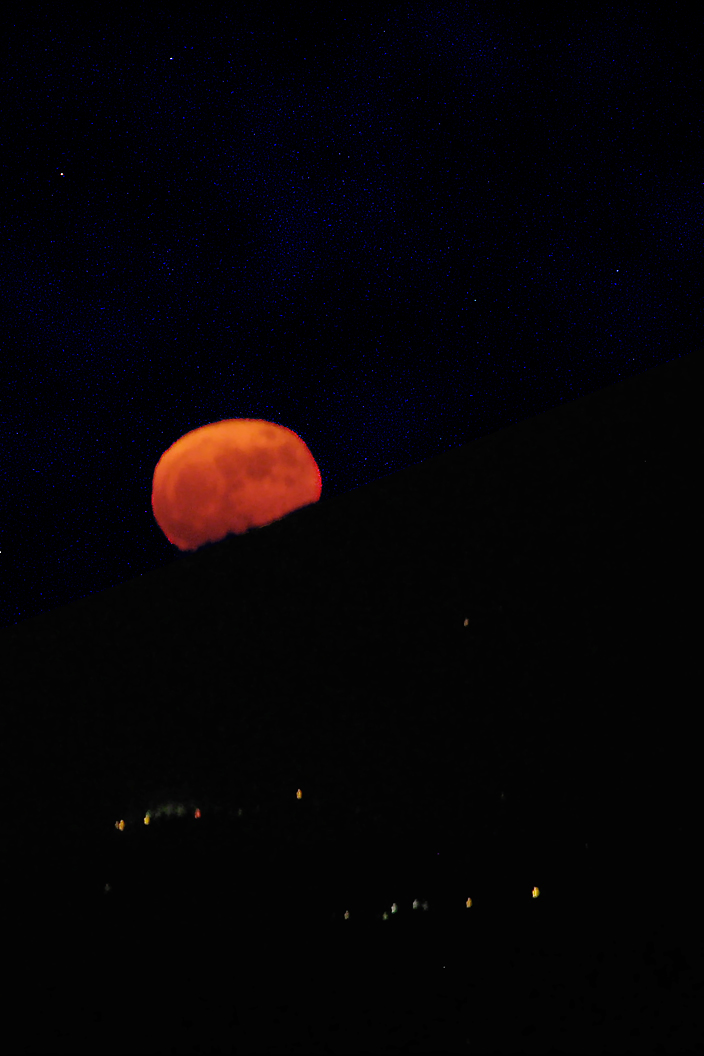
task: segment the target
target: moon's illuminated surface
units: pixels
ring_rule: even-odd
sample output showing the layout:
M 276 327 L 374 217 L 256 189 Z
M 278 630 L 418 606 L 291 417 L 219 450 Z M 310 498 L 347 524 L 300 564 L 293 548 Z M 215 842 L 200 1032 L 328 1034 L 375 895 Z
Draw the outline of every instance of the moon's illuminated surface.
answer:
M 155 467 L 152 490 L 152 507 L 155 519 L 170 542 L 182 550 L 194 550 L 207 543 L 219 541 L 231 533 L 238 534 L 272 523 L 296 509 L 318 501 L 322 488 L 320 471 L 308 447 L 295 433 L 283 426 L 261 419 L 230 419 L 209 424 L 185 434 L 165 451 Z

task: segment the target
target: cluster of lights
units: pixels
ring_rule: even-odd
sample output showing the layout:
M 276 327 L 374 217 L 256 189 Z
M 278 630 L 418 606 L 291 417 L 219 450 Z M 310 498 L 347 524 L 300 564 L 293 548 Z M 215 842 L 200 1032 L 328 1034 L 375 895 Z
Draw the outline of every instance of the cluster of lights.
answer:
M 167 803 L 153 810 L 147 810 L 143 818 L 143 825 L 150 825 L 152 820 L 162 816 L 171 817 L 185 817 L 191 813 L 182 803 Z M 383 920 L 387 920 L 399 912 L 399 905 L 395 901 L 389 909 L 376 916 Z M 415 899 L 412 904 L 413 910 L 426 912 L 430 909 L 428 902 Z M 125 832 L 126 822 L 122 819 L 115 822 L 115 828 L 121 832 Z M 196 807 L 192 812 L 193 819 L 198 819 L 202 817 L 200 808 Z M 534 885 L 531 893 L 534 900 L 540 896 L 540 889 Z M 465 902 L 466 909 L 472 908 L 473 903 L 472 897 L 468 897 Z M 349 909 L 342 914 L 344 920 L 350 919 L 351 915 Z M 298 800 L 302 800 L 302 790 L 298 788 L 295 795 Z M 110 884 L 105 883 L 104 893 L 109 893 L 112 889 Z M 242 816 L 243 810 L 239 807 L 237 816 Z
M 185 817 L 188 812 L 182 804 L 173 804 L 169 803 L 162 807 L 157 808 L 156 811 L 147 810 L 143 818 L 143 825 L 149 825 L 153 819 L 157 819 L 161 816 L 170 816 Z M 115 828 L 119 831 L 125 831 L 126 824 L 124 818 L 115 822 Z M 201 817 L 201 813 L 200 808 L 196 808 L 193 812 L 193 817 L 197 819 Z
M 383 920 L 388 920 L 390 917 L 399 912 L 399 905 L 394 901 L 389 909 L 376 916 Z M 415 899 L 412 904 L 413 910 L 429 911 L 429 902 Z M 531 894 L 534 899 L 540 896 L 540 890 L 537 886 L 533 886 Z M 473 903 L 472 898 L 468 897 L 465 902 L 466 909 L 472 908 Z M 346 910 L 343 915 L 344 920 L 350 919 L 351 915 L 349 910 Z
M 168 802 L 158 807 L 153 811 L 148 809 L 145 814 L 142 820 L 144 825 L 149 825 L 153 819 L 155 820 L 162 816 L 171 817 L 185 817 L 191 814 L 190 809 L 185 806 L 181 803 Z M 125 831 L 126 823 L 124 819 L 115 821 L 114 826 L 117 830 L 121 832 Z M 199 807 L 193 809 L 192 815 L 195 819 L 199 819 L 202 815 Z M 298 800 L 302 799 L 302 792 L 300 788 L 296 791 L 296 797 Z M 238 816 L 242 816 L 243 811 L 240 807 L 237 812 Z

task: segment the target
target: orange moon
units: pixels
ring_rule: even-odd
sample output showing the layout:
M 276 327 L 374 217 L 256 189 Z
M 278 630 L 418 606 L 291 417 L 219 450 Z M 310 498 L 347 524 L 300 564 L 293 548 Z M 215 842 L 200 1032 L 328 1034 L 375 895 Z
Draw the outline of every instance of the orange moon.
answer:
M 152 490 L 152 508 L 155 519 L 169 541 L 182 550 L 195 550 L 207 543 L 219 541 L 231 533 L 240 534 L 269 524 L 299 508 L 318 501 L 322 488 L 319 469 L 307 445 L 289 428 L 264 420 L 230 419 L 203 426 L 185 434 L 163 453 L 154 470 Z

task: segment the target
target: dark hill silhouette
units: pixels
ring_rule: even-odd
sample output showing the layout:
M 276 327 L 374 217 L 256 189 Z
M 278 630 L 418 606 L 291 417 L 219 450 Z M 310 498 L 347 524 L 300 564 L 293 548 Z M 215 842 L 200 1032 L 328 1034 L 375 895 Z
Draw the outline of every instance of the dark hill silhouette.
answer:
M 541 879 L 555 906 L 608 927 L 690 934 L 697 875 L 695 814 L 698 741 L 695 670 L 695 503 L 698 498 L 697 357 L 687 355 L 329 501 L 297 511 L 274 525 L 176 557 L 168 566 L 0 632 L 0 678 L 7 900 L 47 906 L 88 904 L 114 866 L 114 821 L 165 789 L 186 789 L 220 819 L 211 829 L 211 849 L 228 840 L 245 905 L 281 906 L 282 862 L 304 912 L 333 915 L 355 897 L 371 918 L 388 891 L 412 872 L 441 906 L 467 874 L 505 922 L 508 904 Z M 202 893 L 215 890 L 198 869 Z

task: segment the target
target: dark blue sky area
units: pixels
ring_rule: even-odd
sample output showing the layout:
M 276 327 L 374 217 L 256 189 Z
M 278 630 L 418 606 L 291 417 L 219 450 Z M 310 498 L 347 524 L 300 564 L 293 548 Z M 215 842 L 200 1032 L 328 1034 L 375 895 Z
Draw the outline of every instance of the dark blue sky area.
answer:
M 290 12 L 226 5 L 160 5 L 114 10 L 37 5 L 16 14 L 5 38 L 3 72 L 6 202 L 0 272 L 5 310 L 0 425 L 3 444 L 0 627 L 110 587 L 180 557 L 153 520 L 150 502 L 152 472 L 163 450 L 191 428 L 226 418 L 265 418 L 291 428 L 305 440 L 321 468 L 325 500 L 693 350 L 700 344 L 704 245 L 700 52 L 683 17 L 621 4 L 593 4 L 573 13 L 505 4 L 497 15 L 482 4 L 411 4 L 393 6 L 295 5 Z

